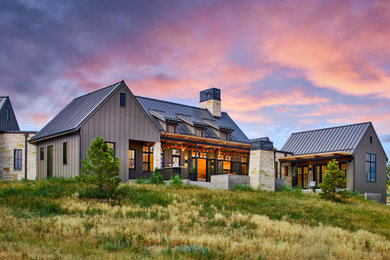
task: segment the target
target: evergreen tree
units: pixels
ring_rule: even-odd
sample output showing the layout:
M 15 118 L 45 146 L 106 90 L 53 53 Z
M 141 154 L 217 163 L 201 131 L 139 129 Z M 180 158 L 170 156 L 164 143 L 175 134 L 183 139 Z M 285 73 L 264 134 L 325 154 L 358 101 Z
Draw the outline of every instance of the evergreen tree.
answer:
M 338 163 L 334 158 L 333 160 L 329 162 L 327 166 L 327 170 L 325 171 L 325 175 L 323 179 L 321 184 L 319 185 L 322 190 L 323 193 L 321 194 L 324 198 L 333 200 L 338 201 L 340 201 L 342 197 L 343 197 L 341 193 L 336 192 L 336 189 L 340 189 L 345 188 L 346 182 L 345 174 L 344 171 L 340 170 L 338 164 Z
M 87 152 L 88 159 L 82 159 L 81 173 L 77 179 L 86 185 L 85 196 L 97 198 L 107 198 L 113 196 L 120 182 L 119 175 L 119 159 L 114 157 L 114 151 L 104 142 L 103 138 L 97 136 L 92 142 Z

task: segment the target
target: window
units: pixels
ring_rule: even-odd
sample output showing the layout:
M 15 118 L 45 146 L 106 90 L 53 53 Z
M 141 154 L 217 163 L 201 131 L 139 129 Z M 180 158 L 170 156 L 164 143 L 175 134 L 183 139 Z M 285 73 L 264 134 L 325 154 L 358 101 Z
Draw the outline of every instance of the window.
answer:
M 15 149 L 14 152 L 14 170 L 21 170 L 22 168 L 22 149 Z
M 153 170 L 153 147 L 149 146 L 143 146 L 143 171 L 150 172 L 154 171 Z
M 241 157 L 241 174 L 243 175 L 247 175 L 247 168 L 248 158 L 246 157 Z
M 176 125 L 170 124 L 168 124 L 167 127 L 167 132 L 172 133 L 176 133 L 176 127 L 177 129 Z
M 164 154 L 162 151 L 160 159 L 160 168 L 163 168 L 164 166 Z
M 375 182 L 376 180 L 376 155 L 374 154 L 366 153 L 366 181 L 369 182 Z
M 284 174 L 284 176 L 288 176 L 288 166 L 284 166 L 283 168 Z
M 6 110 L 6 120 L 8 121 L 10 118 L 10 112 L 8 108 Z
M 373 141 L 373 139 L 371 135 L 370 137 L 370 143 L 374 142 Z
M 136 150 L 134 149 L 130 149 L 128 152 L 129 168 L 129 169 L 133 169 L 132 170 L 136 169 Z
M 126 97 L 125 93 L 120 93 L 120 105 L 121 107 L 125 107 L 126 105 Z
M 67 159 L 68 159 L 67 155 L 68 147 L 67 142 L 64 142 L 63 145 L 63 163 L 64 165 L 67 164 Z
M 227 132 L 221 132 L 221 139 L 224 140 L 230 140 L 230 134 Z
M 173 149 L 172 152 L 172 158 L 173 166 L 180 166 L 180 150 L 176 149 Z
M 113 157 L 115 157 L 115 142 L 107 142 L 109 141 L 105 142 L 107 146 L 113 150 Z
M 204 137 L 204 129 L 200 128 L 196 128 L 196 136 L 203 137 Z
M 276 162 L 274 164 L 275 176 L 276 180 L 278 177 L 278 163 Z
M 218 173 L 220 174 L 224 173 L 227 174 L 231 173 L 231 156 L 227 155 L 218 155 Z
M 40 160 L 44 160 L 44 148 L 40 148 Z

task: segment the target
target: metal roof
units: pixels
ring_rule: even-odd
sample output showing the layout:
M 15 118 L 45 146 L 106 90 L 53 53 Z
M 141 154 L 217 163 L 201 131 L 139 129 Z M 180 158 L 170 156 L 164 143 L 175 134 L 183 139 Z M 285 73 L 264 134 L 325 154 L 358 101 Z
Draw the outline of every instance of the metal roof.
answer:
M 0 110 L 1 110 L 6 101 L 9 97 L 7 96 L 0 96 Z
M 251 139 L 250 141 L 251 143 L 263 141 L 266 142 L 270 142 L 270 139 L 267 137 L 260 137 L 262 138 Z
M 74 99 L 62 110 L 47 124 L 39 131 L 37 135 L 30 139 L 30 141 L 34 141 L 40 139 L 51 136 L 76 130 L 87 117 L 120 85 L 124 82 L 122 81 L 109 86 L 87 94 Z
M 292 133 L 284 145 L 281 150 L 284 151 L 293 153 L 295 155 L 300 155 L 318 153 L 322 153 L 340 151 L 348 152 L 353 154 L 363 135 L 371 124 L 369 121 L 364 123 L 361 123 L 328 128 Z
M 211 128 L 212 127 L 220 129 L 225 129 L 231 131 L 230 138 L 231 141 L 246 143 L 250 142 L 248 138 L 235 123 L 226 112 L 222 112 L 220 117 L 215 117 L 206 109 L 160 100 L 137 96 L 136 98 L 157 128 L 162 132 L 166 131 L 156 119 L 161 117 L 170 118 L 175 118 L 181 121 L 178 125 L 178 132 L 181 134 L 193 135 L 185 125 L 189 121 L 196 125 L 201 125 L 206 128 L 206 137 L 213 138 L 218 138 Z M 158 114 L 154 113 L 158 110 Z

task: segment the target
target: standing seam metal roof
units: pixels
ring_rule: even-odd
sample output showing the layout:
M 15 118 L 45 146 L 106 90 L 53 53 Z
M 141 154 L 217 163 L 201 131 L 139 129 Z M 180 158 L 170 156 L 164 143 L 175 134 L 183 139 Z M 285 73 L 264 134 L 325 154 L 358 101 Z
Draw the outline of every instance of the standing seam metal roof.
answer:
M 117 88 L 124 82 L 122 81 L 109 86 L 87 94 L 74 99 L 62 110 L 47 124 L 46 124 L 39 133 L 29 140 L 33 141 L 46 137 L 71 131 L 76 130 L 85 119 Z
M 281 149 L 283 151 L 290 152 L 296 155 L 331 152 L 336 151 L 344 151 L 354 153 L 355 150 L 361 139 L 371 123 L 367 122 L 363 123 L 327 128 L 314 130 L 294 133 L 290 135 L 288 139 Z
M 143 97 L 137 96 L 135 97 L 147 113 L 150 118 L 157 128 L 162 132 L 166 131 L 161 125 L 158 121 L 151 113 L 151 111 L 161 111 L 168 118 L 174 117 L 180 120 L 180 117 L 188 118 L 194 122 L 212 122 L 220 128 L 223 129 L 231 130 L 230 140 L 233 141 L 245 143 L 250 143 L 248 138 L 235 123 L 229 116 L 226 112 L 222 112 L 220 118 L 213 116 L 207 109 L 170 102 L 166 101 Z M 206 137 L 213 138 L 218 138 L 215 134 L 207 124 L 202 125 L 206 128 Z M 189 130 L 184 131 L 181 129 L 186 129 L 184 121 L 178 124 L 179 133 L 193 135 Z

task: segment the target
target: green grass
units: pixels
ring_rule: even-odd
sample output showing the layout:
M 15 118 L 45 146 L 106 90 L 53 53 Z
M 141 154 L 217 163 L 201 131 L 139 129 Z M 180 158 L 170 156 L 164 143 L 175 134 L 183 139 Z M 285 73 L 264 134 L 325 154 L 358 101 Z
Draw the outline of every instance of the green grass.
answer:
M 226 258 L 256 258 L 260 255 L 271 256 L 270 251 L 254 245 L 255 241 L 262 242 L 260 236 L 267 234 L 267 230 L 277 228 L 278 224 L 270 224 L 265 230 L 260 232 L 256 216 L 266 216 L 276 223 L 291 223 L 296 229 L 301 226 L 316 229 L 326 227 L 337 227 L 348 232 L 350 238 L 362 230 L 381 236 L 390 244 L 390 207 L 356 197 L 349 198 L 345 203 L 336 203 L 323 200 L 316 194 L 303 194 L 299 191 L 287 189 L 280 192 L 263 192 L 239 187 L 233 191 L 216 191 L 180 185 L 173 189 L 162 185 L 132 184 L 120 185 L 115 203 L 106 200 L 80 199 L 77 193 L 81 188 L 75 180 L 55 179 L 38 181 L 0 182 L 0 258 L 18 258 L 23 252 L 33 259 L 36 251 L 52 256 L 59 255 L 76 255 L 75 258 L 102 257 L 113 253 L 117 257 L 150 257 L 174 259 L 189 258 L 203 259 Z M 219 246 L 213 242 L 227 237 L 245 244 L 251 244 L 252 248 L 238 252 L 226 243 Z M 290 239 L 288 234 L 280 235 L 270 231 L 269 237 L 276 236 L 272 243 L 286 243 Z M 372 248 L 382 248 L 374 245 L 375 240 L 366 240 L 361 249 L 368 254 Z M 298 257 L 307 258 L 307 248 L 290 255 L 278 255 L 282 258 Z M 329 248 L 319 255 L 311 255 L 312 258 L 328 258 Z M 308 231 L 304 231 L 298 238 L 291 237 L 292 242 L 303 237 Z M 219 237 L 206 242 L 205 238 L 214 236 Z M 201 238 L 201 234 L 209 234 L 202 240 L 196 240 Z M 2 249 L 7 253 L 10 247 L 10 254 L 2 254 Z

